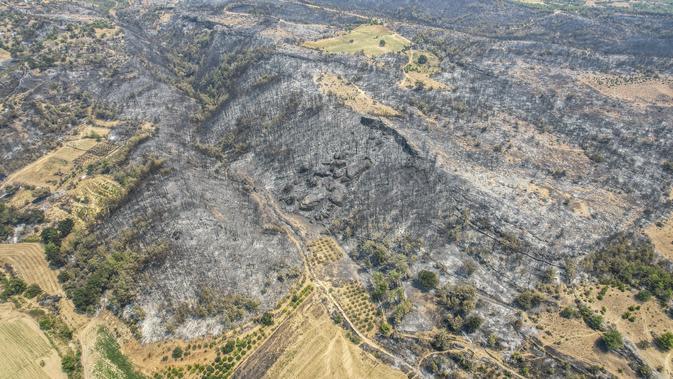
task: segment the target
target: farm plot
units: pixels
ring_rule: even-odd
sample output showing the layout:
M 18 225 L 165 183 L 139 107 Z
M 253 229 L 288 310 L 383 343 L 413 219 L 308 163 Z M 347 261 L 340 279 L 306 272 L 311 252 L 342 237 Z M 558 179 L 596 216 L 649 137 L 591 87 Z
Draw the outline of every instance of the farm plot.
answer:
M 375 116 L 396 116 L 400 113 L 392 108 L 375 100 L 355 85 L 347 82 L 338 76 L 331 73 L 324 73 L 315 78 L 321 92 L 330 96 L 335 96 L 347 106 L 359 113 Z
M 36 243 L 21 243 L 17 244 L 0 244 L 0 263 L 4 264 L 7 263 L 11 265 L 19 276 L 28 283 L 33 283 L 38 284 L 43 291 L 50 294 L 63 294 L 57 279 L 56 272 L 49 268 L 45 258 L 43 249 L 41 245 Z
M 308 245 L 309 249 L 308 262 L 312 267 L 316 268 L 331 262 L 339 260 L 343 255 L 343 253 L 334 240 L 328 237 L 324 237 L 313 241 Z
M 66 378 L 66 374 L 62 372 L 60 357 L 47 338 L 33 319 L 13 309 L 13 304 L 1 304 L 0 309 L 0 357 L 0 376 L 8 378 L 33 378 L 37 379 L 46 378 Z
M 314 303 L 304 311 L 296 315 L 276 336 L 278 341 L 268 341 L 277 344 L 283 344 L 283 341 L 291 341 L 264 376 L 266 378 L 401 378 L 406 377 L 403 373 L 379 362 L 361 349 L 347 338 L 344 331 L 331 320 L 328 313 L 320 303 Z
M 89 320 L 87 318 L 76 313 L 72 304 L 65 296 L 57 278 L 57 272 L 50 269 L 44 255 L 43 249 L 41 245 L 36 243 L 21 243 L 17 244 L 0 244 L 0 263 L 3 264 L 7 263 L 11 265 L 19 277 L 29 284 L 38 284 L 42 290 L 49 294 L 58 295 L 62 296 L 59 304 L 63 321 L 73 328 L 81 326 Z
M 10 175 L 6 183 L 31 185 L 37 187 L 44 187 L 53 191 L 59 187 L 72 173 L 77 167 L 82 165 L 85 156 L 91 150 L 101 143 L 101 136 L 107 134 L 103 128 L 99 128 L 85 127 L 81 132 L 81 137 L 65 142 L 63 146 L 47 154 Z
M 379 318 L 375 307 L 370 300 L 369 296 L 365 289 L 357 282 L 351 281 L 343 286 L 335 288 L 337 300 L 346 313 L 348 317 L 356 328 L 361 332 L 371 337 L 377 330 Z
M 321 50 L 332 53 L 350 53 L 348 54 L 362 53 L 368 56 L 375 56 L 390 53 L 400 52 L 412 43 L 409 40 L 395 33 L 383 25 L 361 25 L 349 32 L 335 37 L 314 41 L 304 42 L 304 46 Z

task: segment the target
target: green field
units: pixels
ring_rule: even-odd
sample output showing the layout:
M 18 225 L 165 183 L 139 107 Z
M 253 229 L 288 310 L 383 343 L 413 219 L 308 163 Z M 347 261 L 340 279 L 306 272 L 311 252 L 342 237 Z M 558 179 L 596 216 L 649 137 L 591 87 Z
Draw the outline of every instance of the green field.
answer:
M 136 372 L 133 366 L 126 356 L 123 355 L 117 342 L 105 327 L 99 327 L 98 333 L 95 347 L 99 354 L 99 359 L 95 362 L 94 375 L 99 378 L 112 379 L 142 379 L 144 377 Z
M 348 53 L 353 54 L 361 52 L 368 56 L 374 56 L 394 52 L 399 52 L 403 50 L 411 44 L 409 40 L 393 32 L 382 25 L 362 25 L 345 34 L 331 38 L 324 39 L 316 41 L 306 42 L 304 45 L 308 47 L 320 49 L 327 52 L 336 53 Z

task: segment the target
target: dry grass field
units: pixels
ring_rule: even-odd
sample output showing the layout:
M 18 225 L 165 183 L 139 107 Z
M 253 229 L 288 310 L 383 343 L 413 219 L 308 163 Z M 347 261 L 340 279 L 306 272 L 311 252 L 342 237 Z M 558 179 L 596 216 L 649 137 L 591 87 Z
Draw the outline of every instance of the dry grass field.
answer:
M 633 76 L 601 75 L 583 75 L 580 80 L 603 94 L 620 100 L 644 106 L 652 105 L 665 106 L 673 106 L 673 79 L 665 77 Z
M 286 337 L 291 343 L 268 371 L 264 378 L 299 378 L 303 379 L 324 378 L 405 378 L 404 374 L 376 360 L 350 341 L 345 335 L 342 329 L 335 325 L 322 305 L 317 303 L 313 305 L 305 311 L 299 314 L 291 321 L 294 327 L 290 326 L 292 333 Z
M 74 189 L 68 192 L 76 202 L 73 205 L 73 214 L 83 221 L 93 221 L 98 214 L 106 209 L 110 203 L 120 199 L 123 195 L 123 190 L 121 186 L 110 177 L 105 175 L 99 175 L 87 178 L 78 182 Z
M 368 56 L 374 56 L 401 51 L 411 44 L 409 40 L 393 32 L 382 25 L 361 25 L 349 32 L 335 37 L 314 41 L 306 42 L 304 46 L 321 50 L 332 53 L 348 53 L 353 54 L 361 52 Z
M 659 222 L 650 224 L 649 226 L 644 229 L 645 234 L 651 239 L 656 251 L 673 262 L 673 213 L 666 220 Z
M 0 63 L 4 62 L 10 59 L 11 59 L 11 54 L 7 51 L 3 49 L 0 49 Z
M 28 316 L 15 310 L 11 303 L 0 304 L 0 358 L 0 377 L 6 378 L 55 379 L 65 379 L 66 375 L 61 369 L 61 360 L 56 350 L 34 320 Z
M 355 111 L 359 113 L 375 116 L 381 116 L 386 117 L 400 114 L 394 109 L 375 100 L 359 88 L 353 84 L 348 83 L 343 79 L 336 75 L 329 73 L 323 73 L 315 79 L 321 91 L 326 94 L 335 96 L 340 99 L 343 103 Z

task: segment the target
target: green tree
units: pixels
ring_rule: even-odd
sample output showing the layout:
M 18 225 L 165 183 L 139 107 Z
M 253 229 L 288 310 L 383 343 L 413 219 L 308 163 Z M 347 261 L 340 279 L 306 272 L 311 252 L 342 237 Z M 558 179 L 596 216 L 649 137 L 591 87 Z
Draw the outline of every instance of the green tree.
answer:
M 70 218 L 66 218 L 66 219 L 59 221 L 58 225 L 57 226 L 59 233 L 60 239 L 64 238 L 68 235 L 69 235 L 72 230 L 74 225 L 74 221 Z
M 11 277 L 5 281 L 5 287 L 0 297 L 6 299 L 11 296 L 22 294 L 26 288 L 26 283 L 18 277 Z
M 177 346 L 173 349 L 172 354 L 173 359 L 178 359 L 182 357 L 183 355 L 183 351 L 181 347 L 179 346 Z
M 673 348 L 673 334 L 669 331 L 666 332 L 656 337 L 655 342 L 657 346 L 663 350 L 667 351 Z
M 52 242 L 50 242 L 45 245 L 45 255 L 47 260 L 52 266 L 57 267 L 62 267 L 66 263 L 62 254 L 61 254 L 59 246 Z
M 52 227 L 48 227 L 48 228 L 43 229 L 41 233 L 41 238 L 44 244 L 53 243 L 56 245 L 60 245 L 60 241 L 59 232 L 57 229 Z
M 260 317 L 259 322 L 263 325 L 268 326 L 273 325 L 274 322 L 272 314 L 269 312 L 264 312 L 262 316 Z
M 426 270 L 421 270 L 417 276 L 417 280 L 419 285 L 421 289 L 426 290 L 430 290 L 436 288 L 439 282 L 437 275 L 433 272 Z
M 623 339 L 621 334 L 615 329 L 611 329 L 604 333 L 601 339 L 607 350 L 616 350 L 621 349 L 624 345 Z
M 542 295 L 537 292 L 533 290 L 524 290 L 514 301 L 516 305 L 524 310 L 529 310 L 539 305 L 543 299 Z
M 419 64 L 423 65 L 427 63 L 428 60 L 426 55 L 422 54 L 418 57 L 418 64 Z
M 468 316 L 465 321 L 463 327 L 463 331 L 464 331 L 469 334 L 474 332 L 477 331 L 482 324 L 483 323 L 483 319 L 477 315 L 473 314 L 473 315 Z
M 379 45 L 380 47 L 384 47 L 386 43 L 384 39 L 380 39 L 379 41 Z
M 35 284 L 32 284 L 28 286 L 24 292 L 24 296 L 28 298 L 33 298 L 39 295 L 43 292 L 39 285 Z
M 452 340 L 451 336 L 448 332 L 444 330 L 440 330 L 433 338 L 431 344 L 436 350 L 441 351 L 449 349 Z
M 649 290 L 645 289 L 640 291 L 635 295 L 636 300 L 640 301 L 641 302 L 645 302 L 649 300 L 653 296 L 651 292 Z

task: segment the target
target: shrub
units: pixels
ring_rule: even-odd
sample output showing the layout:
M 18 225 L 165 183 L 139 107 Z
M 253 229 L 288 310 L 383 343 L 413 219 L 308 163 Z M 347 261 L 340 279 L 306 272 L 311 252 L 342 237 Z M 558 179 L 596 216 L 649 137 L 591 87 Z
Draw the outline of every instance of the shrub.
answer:
M 656 345 L 663 350 L 667 351 L 673 348 L 673 334 L 669 331 L 668 331 L 655 338 L 655 341 Z
M 603 317 L 599 314 L 593 314 L 589 316 L 584 318 L 585 323 L 591 328 L 595 330 L 601 330 L 603 326 Z
M 379 41 L 379 45 L 380 47 L 384 47 L 386 43 L 385 40 L 381 39 Z
M 421 54 L 418 59 L 418 64 L 420 64 L 422 65 L 427 63 L 427 56 L 423 54 Z
M 440 330 L 433 338 L 431 344 L 436 350 L 441 351 L 449 349 L 451 341 L 451 337 L 448 332 L 444 330 Z
M 267 326 L 273 325 L 274 322 L 272 314 L 269 312 L 264 312 L 264 313 L 260 318 L 259 320 L 260 324 Z
M 621 349 L 624 345 L 623 339 L 621 334 L 615 329 L 611 329 L 604 333 L 601 339 L 602 342 L 607 349 L 608 350 L 616 350 Z
M 64 372 L 70 376 L 71 375 L 75 372 L 77 371 L 79 365 L 79 361 L 78 357 L 72 354 L 67 354 L 69 355 L 64 356 L 61 361 L 61 365 Z
M 466 319 L 463 326 L 463 331 L 464 331 L 469 334 L 469 333 L 473 333 L 479 329 L 483 322 L 483 319 L 477 315 L 471 315 L 466 318 Z
M 433 272 L 425 270 L 421 270 L 418 274 L 417 279 L 419 285 L 421 289 L 426 290 L 430 290 L 436 288 L 439 282 L 437 275 Z
M 44 244 L 47 244 L 52 243 L 56 245 L 60 245 L 60 241 L 59 232 L 56 228 L 50 227 L 43 229 L 41 233 L 41 238 Z
M 651 292 L 649 290 L 645 289 L 638 292 L 635 296 L 636 300 L 640 301 L 641 302 L 645 302 L 649 300 L 653 296 Z
M 542 295 L 537 292 L 533 290 L 524 290 L 514 301 L 515 305 L 519 307 L 524 310 L 529 310 L 539 305 L 543 299 Z
M 62 220 L 58 223 L 57 228 L 59 232 L 59 235 L 61 239 L 66 237 L 72 230 L 74 225 L 74 221 L 70 218 L 65 218 L 67 219 Z
M 32 284 L 28 286 L 24 292 L 24 296 L 28 298 L 33 298 L 39 295 L 43 292 L 39 286 L 40 285 L 34 284 Z
M 578 318 L 580 316 L 579 313 L 576 308 L 571 306 L 567 306 L 560 312 L 560 316 L 565 318 L 568 319 Z
M 173 359 L 177 359 L 182 357 L 183 355 L 183 351 L 181 347 L 179 346 L 177 346 L 173 349 L 172 354 Z
M 47 260 L 52 266 L 57 267 L 61 267 L 66 263 L 61 253 L 58 244 L 57 246 L 54 242 L 50 242 L 45 245 L 45 255 Z
M 18 277 L 11 277 L 5 281 L 5 288 L 0 296 L 0 298 L 6 299 L 11 296 L 18 295 L 22 294 L 26 288 L 26 283 Z

